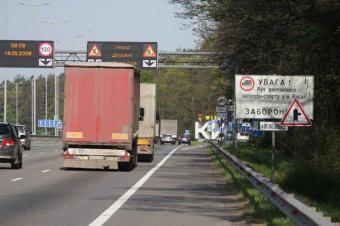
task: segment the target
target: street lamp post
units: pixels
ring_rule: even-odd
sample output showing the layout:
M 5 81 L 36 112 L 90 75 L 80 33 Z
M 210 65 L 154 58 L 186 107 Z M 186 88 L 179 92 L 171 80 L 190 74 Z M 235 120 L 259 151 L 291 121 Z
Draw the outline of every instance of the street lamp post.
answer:
M 31 128 L 32 134 L 35 134 L 34 125 L 34 87 L 33 89 L 34 84 L 33 79 L 33 75 L 31 78 Z
M 48 81 L 48 76 L 46 76 L 45 79 L 45 118 L 46 120 L 48 116 L 47 115 L 47 96 L 48 98 L 47 93 L 47 83 L 48 85 L 47 81 L 48 83 L 47 79 Z M 45 127 L 45 135 L 47 135 L 47 127 Z
M 18 84 L 23 83 L 21 82 L 17 83 L 15 83 L 15 87 L 16 99 L 16 124 L 20 124 L 18 122 Z
M 6 124 L 7 120 L 7 71 L 5 67 L 4 75 L 5 79 L 4 77 L 4 121 Z

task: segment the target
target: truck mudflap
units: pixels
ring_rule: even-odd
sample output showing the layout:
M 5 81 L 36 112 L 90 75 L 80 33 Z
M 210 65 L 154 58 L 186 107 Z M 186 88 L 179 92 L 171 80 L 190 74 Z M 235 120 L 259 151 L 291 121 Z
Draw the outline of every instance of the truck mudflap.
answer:
M 130 153 L 128 151 L 119 149 L 101 149 L 79 148 L 69 148 L 64 151 L 64 168 L 80 168 L 103 169 L 118 169 L 118 162 L 129 162 L 131 157 Z

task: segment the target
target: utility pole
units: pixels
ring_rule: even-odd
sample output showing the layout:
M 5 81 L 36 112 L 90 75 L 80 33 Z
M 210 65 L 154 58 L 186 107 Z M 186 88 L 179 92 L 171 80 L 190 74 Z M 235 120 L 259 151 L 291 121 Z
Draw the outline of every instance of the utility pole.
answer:
M 48 107 L 47 102 L 47 97 L 48 97 L 47 93 L 48 89 L 47 90 L 48 80 L 47 82 L 48 76 L 46 76 L 45 79 L 45 118 L 46 120 L 48 116 L 46 115 L 48 115 L 47 112 L 47 105 Z M 45 135 L 47 135 L 47 127 L 45 127 Z

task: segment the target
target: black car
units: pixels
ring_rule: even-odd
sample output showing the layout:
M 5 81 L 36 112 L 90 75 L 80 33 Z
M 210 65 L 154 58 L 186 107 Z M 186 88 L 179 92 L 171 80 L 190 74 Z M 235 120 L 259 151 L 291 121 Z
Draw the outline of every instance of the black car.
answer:
M 178 141 L 178 145 L 186 143 L 186 144 L 191 145 L 191 139 L 189 135 L 183 135 L 179 137 Z
M 25 135 L 18 136 L 18 131 L 16 127 L 12 124 L 10 123 L 0 123 L 0 163 L 10 163 L 12 169 L 17 169 L 22 168 L 22 164 L 23 160 L 22 158 L 23 154 L 23 146 L 20 140 L 25 138 Z

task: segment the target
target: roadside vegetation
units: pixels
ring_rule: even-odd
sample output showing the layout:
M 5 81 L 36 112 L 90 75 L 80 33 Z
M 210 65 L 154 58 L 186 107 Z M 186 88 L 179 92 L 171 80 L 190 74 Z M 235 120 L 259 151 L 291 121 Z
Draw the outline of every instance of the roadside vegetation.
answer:
M 252 218 L 261 220 L 264 224 L 270 226 L 289 226 L 295 224 L 286 217 L 269 201 L 255 188 L 241 175 L 231 166 L 225 158 L 210 148 L 209 153 L 218 166 L 222 168 L 224 173 L 223 175 L 228 183 L 234 184 L 236 190 L 241 194 L 248 200 L 249 207 L 253 210 L 251 216 Z
M 314 115 L 312 127 L 302 128 L 289 128 L 288 132 L 278 134 L 277 139 L 278 155 L 278 181 L 285 190 L 299 194 L 299 198 L 322 209 L 336 221 L 340 221 L 339 213 L 340 201 L 340 101 L 340 2 L 331 0 L 305 0 L 299 1 L 259 0 L 213 0 L 209 1 L 187 0 L 169 0 L 173 4 L 181 6 L 183 10 L 178 13 L 179 18 L 188 19 L 188 26 L 193 28 L 200 38 L 200 49 L 208 51 L 214 51 L 219 53 L 216 59 L 220 66 L 219 81 L 223 81 L 228 90 L 222 94 L 232 99 L 234 90 L 234 74 L 240 74 L 314 75 Z M 243 148 L 234 152 L 252 165 L 256 169 L 267 175 L 270 164 L 270 136 L 256 140 L 257 149 L 253 147 Z
M 293 158 L 286 155 L 282 150 L 277 150 L 276 155 L 277 159 L 276 164 L 276 182 L 286 193 L 293 193 L 295 197 L 307 205 L 315 208 L 326 216 L 331 217 L 333 222 L 340 222 L 340 210 L 339 199 L 334 198 L 339 191 L 337 185 L 334 185 L 329 175 L 322 175 L 314 169 L 310 169 L 307 171 L 303 171 L 306 167 L 297 165 Z M 261 148 L 252 143 L 251 144 L 241 143 L 238 149 L 234 149 L 230 146 L 225 146 L 224 148 L 237 157 L 256 171 L 269 178 L 271 177 L 271 150 L 266 148 Z

